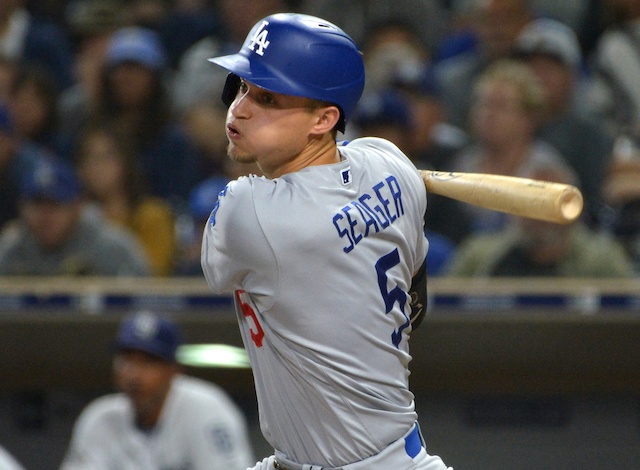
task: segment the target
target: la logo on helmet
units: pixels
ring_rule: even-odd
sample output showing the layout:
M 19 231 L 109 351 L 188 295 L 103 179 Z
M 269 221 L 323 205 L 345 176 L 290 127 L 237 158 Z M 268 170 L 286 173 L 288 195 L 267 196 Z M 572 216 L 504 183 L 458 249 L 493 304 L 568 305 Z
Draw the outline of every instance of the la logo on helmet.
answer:
M 255 51 L 258 55 L 263 56 L 264 54 L 264 50 L 269 46 L 270 42 L 267 38 L 269 32 L 264 28 L 270 23 L 267 21 L 263 21 L 252 37 L 250 42 L 248 46 L 250 50 Z M 258 46 L 257 51 L 254 47 Z

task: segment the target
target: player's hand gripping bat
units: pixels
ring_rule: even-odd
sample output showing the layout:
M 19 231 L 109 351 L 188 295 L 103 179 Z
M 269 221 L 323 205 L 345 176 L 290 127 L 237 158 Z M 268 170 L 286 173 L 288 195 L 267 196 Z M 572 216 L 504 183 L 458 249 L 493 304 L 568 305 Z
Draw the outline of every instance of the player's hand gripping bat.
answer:
M 578 218 L 582 211 L 583 205 L 583 198 L 581 193 L 576 187 L 566 184 L 516 177 L 491 174 L 419 170 L 428 192 L 444 196 L 485 208 L 524 217 L 564 224 L 572 222 Z

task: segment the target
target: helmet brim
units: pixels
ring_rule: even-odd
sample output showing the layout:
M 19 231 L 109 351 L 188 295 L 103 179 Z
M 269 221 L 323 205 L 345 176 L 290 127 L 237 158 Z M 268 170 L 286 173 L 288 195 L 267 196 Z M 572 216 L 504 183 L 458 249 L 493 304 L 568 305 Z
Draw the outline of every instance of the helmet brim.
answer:
M 297 84 L 292 83 L 284 76 L 280 72 L 262 64 L 250 61 L 247 57 L 242 54 L 239 53 L 230 55 L 212 58 L 207 60 L 224 68 L 235 75 L 269 91 L 282 94 L 297 96 L 310 97 L 302 92 L 296 93 Z

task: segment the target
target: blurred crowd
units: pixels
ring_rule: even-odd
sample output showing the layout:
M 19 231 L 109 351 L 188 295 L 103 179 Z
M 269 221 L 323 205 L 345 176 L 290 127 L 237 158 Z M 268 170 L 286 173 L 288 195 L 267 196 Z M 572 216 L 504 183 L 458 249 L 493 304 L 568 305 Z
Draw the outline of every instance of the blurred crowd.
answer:
M 1 0 L 0 11 L 0 275 L 81 275 L 200 276 L 200 238 L 204 224 L 226 182 L 259 169 L 231 162 L 226 156 L 225 110 L 220 97 L 226 73 L 205 59 L 237 51 L 254 22 L 277 11 L 295 11 L 327 18 L 352 35 L 363 52 L 367 74 L 365 93 L 343 137 L 382 136 L 396 143 L 420 168 L 511 175 L 575 184 L 582 190 L 586 206 L 576 223 L 560 225 L 507 216 L 430 194 L 425 226 L 431 246 L 427 260 L 431 276 L 521 276 L 630 277 L 640 274 L 640 0 L 417 0 L 394 2 L 387 0 L 55 0 Z

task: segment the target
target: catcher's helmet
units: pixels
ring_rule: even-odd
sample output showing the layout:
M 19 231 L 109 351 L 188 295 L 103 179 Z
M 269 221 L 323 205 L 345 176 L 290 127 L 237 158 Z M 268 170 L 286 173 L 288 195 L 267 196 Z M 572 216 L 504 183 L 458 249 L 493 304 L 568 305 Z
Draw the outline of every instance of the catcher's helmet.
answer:
M 279 13 L 267 17 L 260 21 L 251 29 L 239 53 L 208 59 L 231 72 L 225 85 L 222 98 L 224 103 L 229 106 L 237 93 L 239 77 L 267 90 L 282 94 L 306 97 L 332 103 L 339 107 L 342 115 L 337 129 L 344 132 L 347 119 L 351 117 L 364 88 L 364 66 L 362 57 L 354 41 L 342 30 L 330 22 L 308 15 L 289 13 Z

